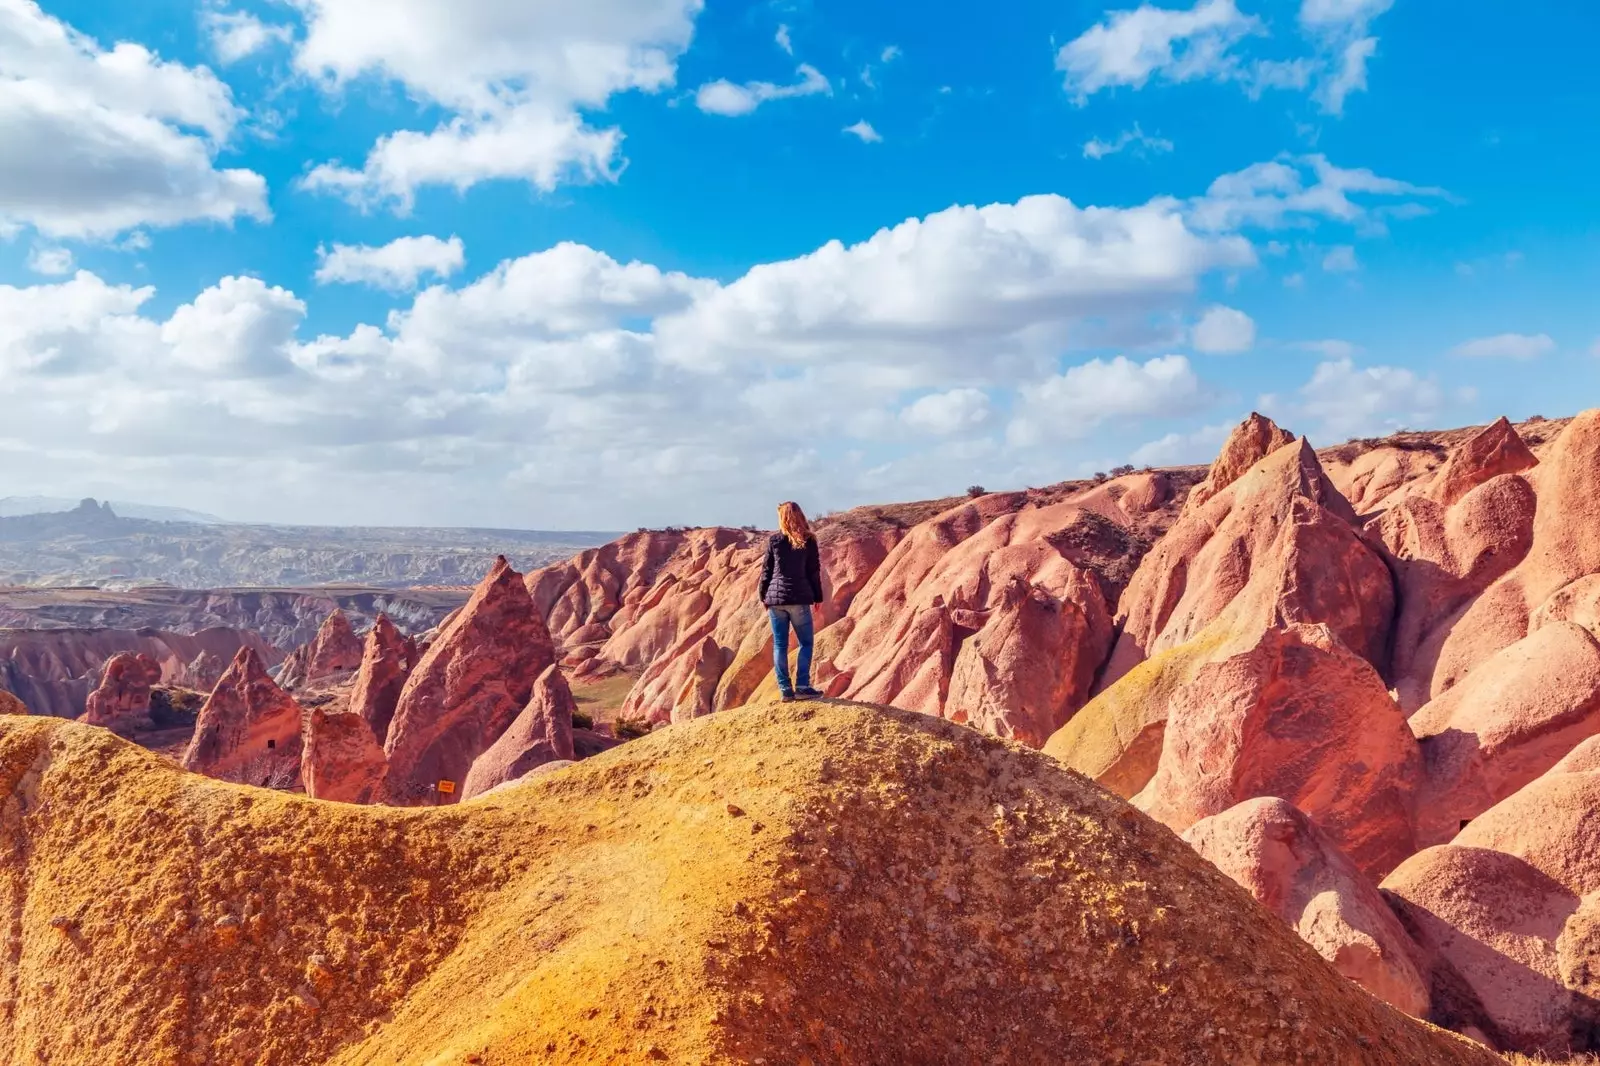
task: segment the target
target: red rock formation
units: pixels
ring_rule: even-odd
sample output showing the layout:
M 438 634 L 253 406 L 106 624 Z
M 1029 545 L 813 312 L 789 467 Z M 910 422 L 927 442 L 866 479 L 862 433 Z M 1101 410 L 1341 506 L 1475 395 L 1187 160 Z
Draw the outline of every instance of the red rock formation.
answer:
M 12 693 L 0 689 L 0 714 L 27 715 L 29 711 L 26 705 Z
M 316 707 L 305 714 L 302 739 L 301 779 L 307 795 L 315 799 L 362 804 L 377 802 L 382 798 L 387 761 L 366 720 L 355 712 Z
M 606 626 L 630 598 L 636 603 L 640 595 L 654 584 L 660 571 L 684 544 L 688 534 L 674 531 L 640 531 L 596 549 L 586 551 L 566 562 L 528 573 L 527 586 L 552 635 L 560 646 L 593 642 L 599 634 L 591 630 L 585 634 L 586 639 L 573 641 L 574 635 L 590 626 Z
M 241 649 L 199 712 L 194 735 L 182 760 L 184 768 L 228 781 L 285 788 L 299 777 L 302 708 L 271 679 L 253 648 Z
M 1537 465 L 1538 460 L 1508 420 L 1502 417 L 1486 429 L 1455 449 L 1432 478 L 1426 493 L 1444 507 L 1452 506 L 1473 490 L 1499 476 L 1527 471 Z
M 214 688 L 227 668 L 230 660 L 210 650 L 202 650 L 172 679 L 173 683 L 200 691 L 209 691 Z
M 1184 515 L 1193 513 L 1241 477 L 1263 459 L 1294 441 L 1293 435 L 1280 428 L 1270 419 L 1253 412 L 1230 435 L 1210 469 L 1207 478 L 1193 489 L 1185 503 Z
M 1293 929 L 1346 977 L 1407 1014 L 1425 1018 L 1429 1001 L 1428 991 L 1413 961 L 1415 946 L 1372 883 L 1306 814 L 1279 798 L 1256 798 L 1193 824 L 1182 836 L 1188 843 Z
M 1600 645 L 1586 630 L 1570 622 L 1557 622 L 1498 653 L 1460 683 L 1423 708 L 1409 721 L 1420 742 L 1426 771 L 1417 806 L 1418 843 L 1423 846 L 1445 843 L 1455 836 L 1460 827 L 1555 766 L 1582 741 L 1600 734 Z
M 1252 650 L 1205 666 L 1173 696 L 1157 773 L 1134 802 L 1178 833 L 1251 797 L 1281 797 L 1310 816 L 1365 873 L 1381 877 L 1413 852 L 1412 799 L 1421 767 L 1416 742 L 1375 669 L 1338 642 L 1325 625 L 1270 629 Z
M 350 699 L 349 709 L 363 718 L 379 746 L 385 742 L 402 691 L 417 656 L 414 642 L 402 636 L 385 615 L 380 614 L 365 639 L 361 659 Z
M 520 575 L 501 556 L 460 612 L 422 657 L 403 688 L 384 745 L 389 762 L 388 791 L 391 801 L 406 805 L 424 800 L 441 780 L 460 785 L 473 762 L 499 739 L 528 701 L 535 679 L 556 660 L 551 638 Z
M 162 680 L 162 666 L 147 654 L 120 653 L 106 662 L 99 687 L 89 695 L 82 721 L 88 724 L 124 730 L 150 726 L 150 706 L 151 688 Z
M 461 800 L 467 800 L 485 793 L 500 785 L 517 779 L 545 764 L 559 761 L 570 763 L 576 759 L 573 734 L 573 719 L 576 703 L 558 665 L 552 664 L 538 677 L 527 705 L 501 737 L 473 763 L 461 789 Z
M 347 674 L 360 668 L 363 656 L 363 646 L 343 610 L 335 609 L 326 619 L 312 641 L 296 649 L 285 662 L 277 675 L 280 684 L 287 689 L 298 688 Z
M 1356 530 L 1349 505 L 1328 482 L 1307 442 L 1282 446 L 1237 478 L 1225 466 L 1213 475 L 1226 486 L 1199 507 L 1187 512 L 1144 558 L 1120 600 L 1121 633 L 1101 677 L 1100 693 L 1045 745 L 1047 752 L 1127 797 L 1142 789 L 1156 769 L 1171 698 L 1203 665 L 1251 650 L 1268 629 L 1286 624 L 1326 624 L 1341 643 L 1372 664 L 1383 662 L 1394 602 L 1390 570 Z M 1223 449 L 1226 457 L 1257 439 L 1260 428 L 1249 422 L 1235 432 L 1246 444 Z

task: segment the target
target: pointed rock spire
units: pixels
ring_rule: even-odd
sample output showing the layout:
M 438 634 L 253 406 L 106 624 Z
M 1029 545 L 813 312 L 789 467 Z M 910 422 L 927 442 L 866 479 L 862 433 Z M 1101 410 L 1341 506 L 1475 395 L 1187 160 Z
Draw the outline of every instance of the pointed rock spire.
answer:
M 88 697 L 85 713 L 80 719 L 83 723 L 111 728 L 150 724 L 151 687 L 161 681 L 162 669 L 159 663 L 147 654 L 123 652 L 111 657 L 105 664 L 100 684 Z
M 200 711 L 193 738 L 183 758 L 184 768 L 228 781 L 273 787 L 287 787 L 299 774 L 302 708 L 269 677 L 257 653 L 250 647 L 241 648 Z
M 1186 514 L 1198 509 L 1225 489 L 1263 458 L 1295 440 L 1294 436 L 1263 415 L 1253 411 L 1229 436 L 1206 478 L 1192 490 L 1184 509 Z
M 315 799 L 364 804 L 379 801 L 388 762 L 365 719 L 351 711 L 314 708 L 305 715 L 301 776 L 307 795 Z
M 463 800 L 479 795 L 501 784 L 518 779 L 538 767 L 549 762 L 574 760 L 573 721 L 576 703 L 558 665 L 552 664 L 538 677 L 527 705 L 508 729 L 486 752 L 475 760 L 463 786 L 461 796 Z
M 1474 488 L 1501 474 L 1522 472 L 1538 465 L 1538 460 L 1506 417 L 1501 418 L 1465 443 L 1453 450 L 1435 474 L 1429 486 L 1428 494 L 1439 503 L 1448 507 L 1459 500 Z
M 297 688 L 356 670 L 362 662 L 363 647 L 343 610 L 335 608 L 327 617 L 313 640 L 294 651 L 278 673 L 279 682 L 286 688 Z
M 386 615 L 380 614 L 365 639 L 362 656 L 348 707 L 366 722 L 377 744 L 382 745 L 386 741 L 390 725 L 402 690 L 416 660 L 415 644 L 408 638 L 403 637 Z

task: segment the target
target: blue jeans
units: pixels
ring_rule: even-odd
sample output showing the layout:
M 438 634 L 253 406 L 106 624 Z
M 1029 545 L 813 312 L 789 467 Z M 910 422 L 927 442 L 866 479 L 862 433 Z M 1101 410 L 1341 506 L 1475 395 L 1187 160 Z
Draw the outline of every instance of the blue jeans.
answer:
M 785 605 L 768 608 L 773 637 L 774 670 L 779 691 L 785 695 L 793 695 L 788 666 L 788 649 L 790 629 L 794 630 L 799 646 L 797 668 L 798 687 L 805 690 L 811 687 L 810 673 L 813 650 L 813 620 L 810 605 Z

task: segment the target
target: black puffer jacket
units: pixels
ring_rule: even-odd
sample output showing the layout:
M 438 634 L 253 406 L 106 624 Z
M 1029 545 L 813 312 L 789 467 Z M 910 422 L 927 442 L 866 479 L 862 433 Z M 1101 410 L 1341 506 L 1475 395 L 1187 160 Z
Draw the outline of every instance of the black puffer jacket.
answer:
M 764 562 L 759 589 L 762 602 L 769 606 L 821 604 L 823 596 L 819 549 L 815 537 L 809 537 L 802 548 L 794 548 L 785 537 L 778 533 L 770 539 Z

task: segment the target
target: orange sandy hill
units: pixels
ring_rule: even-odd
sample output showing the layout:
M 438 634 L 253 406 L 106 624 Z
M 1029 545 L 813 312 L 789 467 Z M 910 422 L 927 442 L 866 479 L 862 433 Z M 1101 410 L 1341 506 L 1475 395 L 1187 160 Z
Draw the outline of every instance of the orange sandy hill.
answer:
M 33 718 L 0 718 L 0 907 L 8 926 L 0 963 L 0 1063 L 101 1066 L 106 1063 L 453 1064 L 682 1062 L 853 1063 L 1238 1063 L 1493 1064 L 1482 1048 L 1410 1019 L 1343 980 L 1292 932 L 1165 829 L 1046 757 L 925 716 L 845 704 L 757 706 L 688 723 L 454 808 L 409 810 L 324 803 L 186 774 L 103 730 Z

